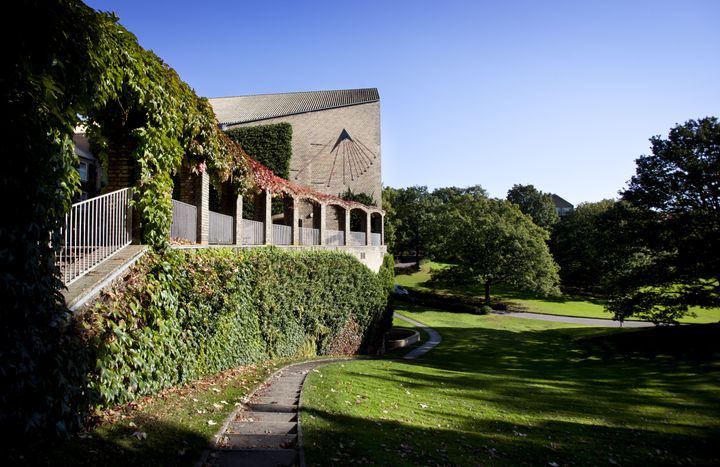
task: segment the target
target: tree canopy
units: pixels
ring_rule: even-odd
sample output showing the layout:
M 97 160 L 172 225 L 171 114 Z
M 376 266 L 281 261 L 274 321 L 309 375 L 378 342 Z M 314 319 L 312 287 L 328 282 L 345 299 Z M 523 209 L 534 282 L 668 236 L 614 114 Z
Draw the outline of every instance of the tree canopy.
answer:
M 642 155 L 637 161 L 636 173 L 622 194 L 624 199 L 640 211 L 642 226 L 638 231 L 640 245 L 651 253 L 650 259 L 617 278 L 613 297 L 608 306 L 618 319 L 635 316 L 658 322 L 671 322 L 688 313 L 688 306 L 720 307 L 720 225 L 720 125 L 714 116 L 697 120 L 691 120 L 670 130 L 667 139 L 657 135 L 651 139 L 652 155 Z
M 479 283 L 485 287 L 485 300 L 490 301 L 490 293 L 492 285 L 503 284 L 546 295 L 559 294 L 559 283 L 558 268 L 549 251 L 546 241 L 549 235 L 547 231 L 533 223 L 530 217 L 522 213 L 516 205 L 506 201 L 466 195 L 456 198 L 447 205 L 438 221 L 445 233 L 438 238 L 436 256 L 453 266 L 440 274 L 442 278 Z
M 535 224 L 548 230 L 552 229 L 553 225 L 557 223 L 559 219 L 551 194 L 537 190 L 533 185 L 525 185 L 515 184 L 507 193 L 507 200 L 519 206 L 521 212 L 530 216 Z

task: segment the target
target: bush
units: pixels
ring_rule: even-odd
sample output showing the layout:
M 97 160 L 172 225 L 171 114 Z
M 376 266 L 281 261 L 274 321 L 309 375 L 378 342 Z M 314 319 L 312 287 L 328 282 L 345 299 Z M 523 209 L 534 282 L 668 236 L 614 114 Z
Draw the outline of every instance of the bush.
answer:
M 91 390 L 100 395 L 101 406 L 123 403 L 170 386 L 186 382 L 230 368 L 271 358 L 334 353 L 354 353 L 369 347 L 385 331 L 388 311 L 387 298 L 392 280 L 392 258 L 386 260 L 379 274 L 374 274 L 350 255 L 324 251 L 290 251 L 265 248 L 235 251 L 230 249 L 174 250 L 149 254 L 136 266 L 126 280 L 105 293 L 85 322 L 90 333 L 92 345 L 97 351 L 96 371 L 90 377 Z

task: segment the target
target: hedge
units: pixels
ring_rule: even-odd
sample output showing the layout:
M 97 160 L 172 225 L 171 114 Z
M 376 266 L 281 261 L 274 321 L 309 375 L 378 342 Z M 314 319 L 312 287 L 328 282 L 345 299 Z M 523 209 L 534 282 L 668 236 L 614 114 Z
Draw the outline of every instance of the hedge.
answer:
M 99 396 L 99 404 L 105 406 L 121 403 L 230 368 L 277 357 L 308 356 L 355 352 L 374 349 L 389 321 L 387 298 L 393 282 L 392 257 L 387 257 L 379 274 L 375 274 L 349 254 L 325 251 L 292 251 L 269 248 L 236 251 L 236 249 L 169 250 L 148 254 L 132 271 L 126 280 L 104 293 L 94 310 L 84 318 L 96 359 L 95 369 L 89 379 L 90 392 Z

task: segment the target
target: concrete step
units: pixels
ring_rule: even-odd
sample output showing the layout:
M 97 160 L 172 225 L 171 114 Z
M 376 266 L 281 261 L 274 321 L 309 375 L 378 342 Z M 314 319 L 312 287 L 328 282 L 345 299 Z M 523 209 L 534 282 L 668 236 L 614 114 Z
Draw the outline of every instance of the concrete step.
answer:
M 218 450 L 211 453 L 208 464 L 213 466 L 224 467 L 241 467 L 245 466 L 260 467 L 291 466 L 297 465 L 299 461 L 297 452 L 293 449 L 255 449 L 251 450 Z
M 248 411 L 246 412 L 242 412 L 236 417 L 235 422 L 297 422 L 297 414 L 293 412 L 260 412 Z
M 261 421 L 247 421 L 245 422 L 232 422 L 228 425 L 226 433 L 231 434 L 249 434 L 276 435 L 293 434 L 297 433 L 297 422 L 283 422 Z
M 298 409 L 298 404 L 280 404 L 258 403 L 251 403 L 247 405 L 251 411 L 260 412 L 275 412 L 296 413 Z
M 294 449 L 297 441 L 297 434 L 245 434 L 225 433 L 222 437 L 220 445 L 221 449 Z
M 256 397 L 252 399 L 251 404 L 289 405 L 297 405 L 299 400 L 298 396 L 278 395 L 272 395 L 268 396 L 264 396 Z

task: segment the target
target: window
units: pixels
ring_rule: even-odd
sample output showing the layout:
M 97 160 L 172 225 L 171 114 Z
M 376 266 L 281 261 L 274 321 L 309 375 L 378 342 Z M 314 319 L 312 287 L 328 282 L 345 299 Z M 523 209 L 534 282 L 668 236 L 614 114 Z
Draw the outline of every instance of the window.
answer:
M 79 176 L 81 181 L 86 182 L 89 180 L 88 173 L 89 175 L 89 167 L 87 162 L 81 161 L 80 161 L 78 169 Z

